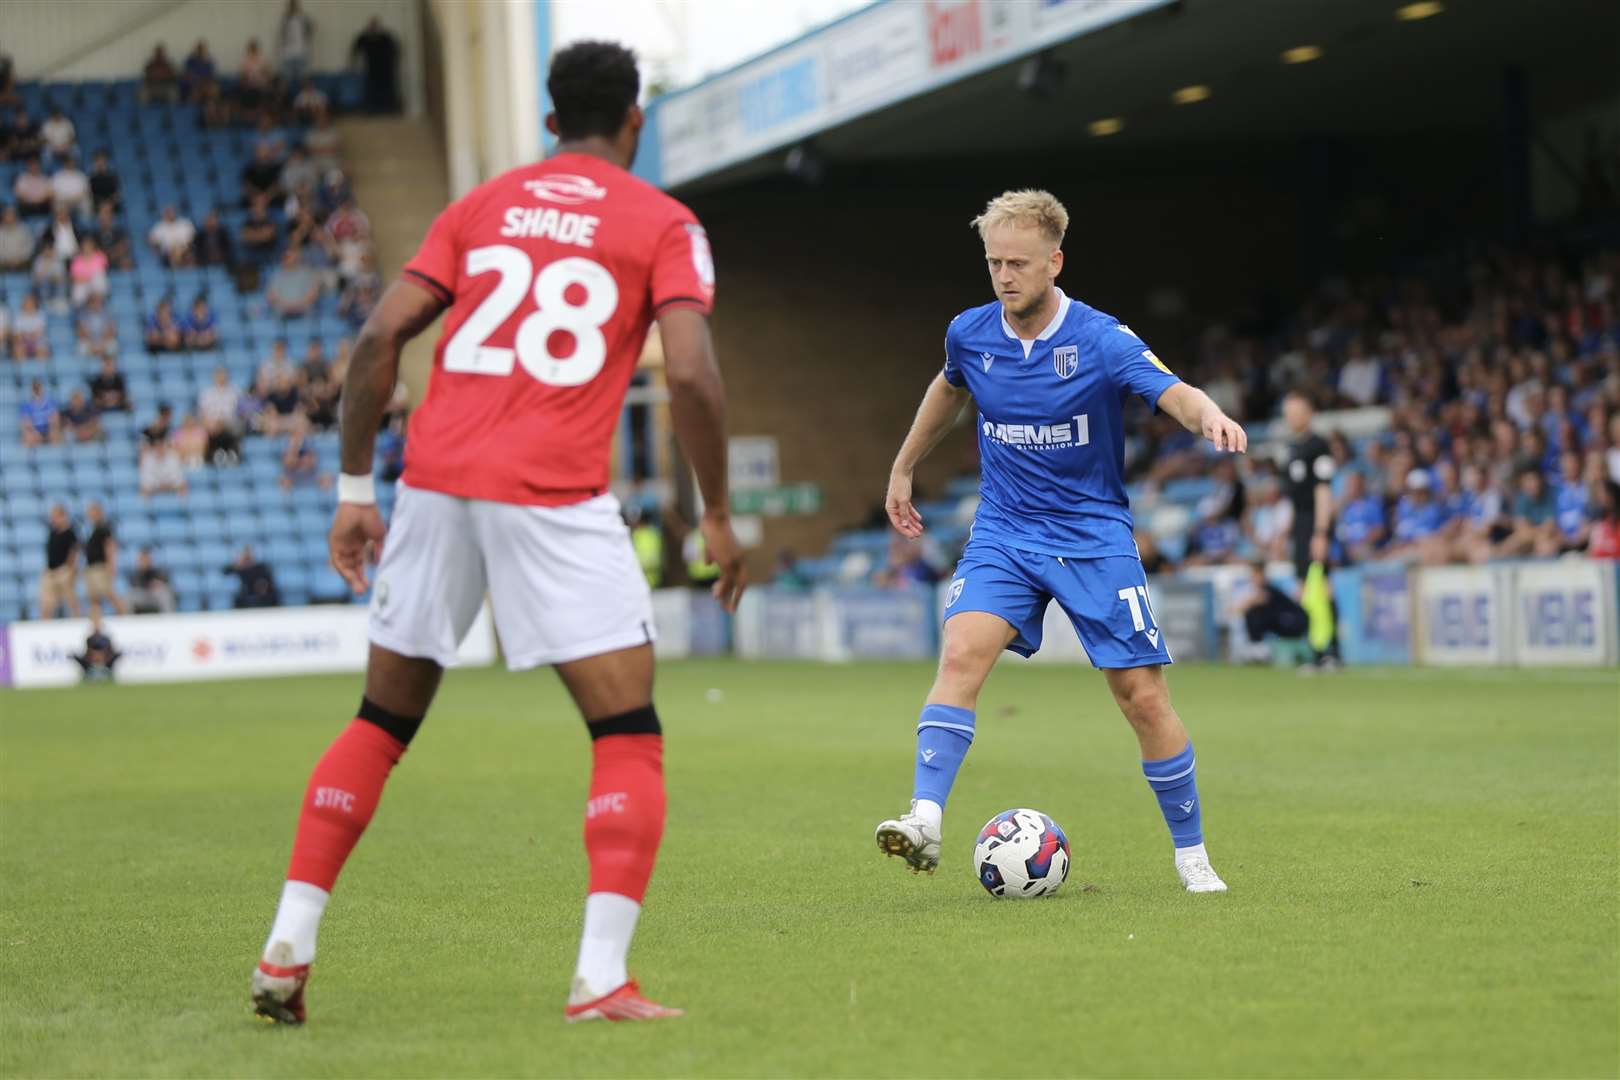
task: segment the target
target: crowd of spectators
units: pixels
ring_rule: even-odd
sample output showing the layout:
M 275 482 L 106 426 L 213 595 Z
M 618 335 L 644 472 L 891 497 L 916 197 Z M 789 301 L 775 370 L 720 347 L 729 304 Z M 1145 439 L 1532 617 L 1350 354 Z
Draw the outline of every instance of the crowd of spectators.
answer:
M 1218 327 L 1206 333 L 1196 357 L 1178 372 L 1201 383 L 1221 406 L 1253 427 L 1271 419 L 1283 394 L 1302 388 L 1323 408 L 1316 423 L 1333 453 L 1334 561 L 1341 564 L 1386 558 L 1432 564 L 1583 552 L 1617 558 L 1613 527 L 1620 505 L 1620 252 L 1600 251 L 1572 259 L 1494 254 L 1401 277 L 1329 282 L 1271 337 L 1242 336 Z M 1148 490 L 1137 502 L 1139 522 L 1159 491 L 1182 477 L 1213 476 L 1215 483 L 1198 505 L 1182 565 L 1285 558 L 1293 508 L 1280 494 L 1282 460 L 1260 439 L 1244 459 L 1212 459 L 1193 437 L 1156 421 L 1155 438 L 1136 444 L 1130 466 Z
M 71 116 L 52 102 L 41 119 L 25 110 L 6 61 L 0 97 L 0 160 L 16 163 L 9 204 L 0 193 L 0 273 L 26 274 L 26 286 L 0 298 L 0 361 L 39 366 L 19 409 L 21 445 L 94 442 L 104 438 L 103 416 L 111 411 L 138 414 L 137 471 L 142 495 L 187 494 L 198 469 L 227 469 L 241 464 L 245 439 L 281 438 L 279 482 L 284 489 L 332 485 L 310 435 L 335 428 L 350 341 L 304 334 L 297 325 L 320 307 L 328 332 L 334 307 L 351 329 L 361 326 L 380 292 L 369 220 L 357 204 L 344 170 L 332 103 L 309 74 L 317 28 L 296 0 L 290 0 L 269 50 L 252 41 L 230 77 L 220 71 L 206 43 L 199 41 L 180 62 L 159 45 L 142 68 L 138 96 L 143 103 L 173 105 L 178 118 L 193 112 L 200 127 L 247 127 L 250 150 L 229 206 L 165 205 L 146 234 L 132 236 L 124 210 L 128 192 L 107 149 L 85 150 Z M 173 268 L 221 267 L 244 297 L 243 312 L 262 311 L 256 340 L 263 344 L 263 322 L 280 322 L 300 338 L 296 357 L 284 337 L 271 344 L 256 372 L 219 364 L 194 402 L 133 400 L 119 357 L 137 348 L 167 363 L 203 362 L 221 348 L 241 349 L 233 319 L 219 320 L 210 292 L 158 296 L 137 320 L 121 322 L 108 301 L 112 290 L 128 305 L 119 274 L 133 269 L 138 257 Z M 365 109 L 398 111 L 398 41 L 374 19 L 353 44 L 352 56 L 365 73 Z M 72 553 L 55 549 L 41 586 L 41 614 L 77 609 L 79 580 L 77 539 Z M 130 583 L 136 610 L 174 610 L 174 596 L 165 574 L 144 551 Z M 100 371 L 81 388 L 65 388 L 53 375 L 52 339 L 61 350 L 60 323 L 69 324 L 77 353 L 98 362 Z M 226 571 L 241 577 L 244 607 L 280 602 L 270 569 L 248 551 Z M 403 444 L 403 388 L 383 429 Z M 53 512 L 54 549 L 66 542 Z M 115 592 L 107 605 L 122 611 Z

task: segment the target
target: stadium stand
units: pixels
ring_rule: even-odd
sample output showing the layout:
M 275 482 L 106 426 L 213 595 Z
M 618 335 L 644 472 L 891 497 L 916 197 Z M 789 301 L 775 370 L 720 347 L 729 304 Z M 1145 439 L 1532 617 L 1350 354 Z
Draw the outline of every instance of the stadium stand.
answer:
M 0 621 L 36 615 L 50 506 L 67 505 L 84 540 L 84 506 L 97 500 L 109 511 L 121 549 L 121 576 L 134 568 L 136 551 L 150 544 L 157 564 L 169 573 L 181 612 L 232 607 L 239 583 L 225 569 L 247 544 L 270 566 L 285 603 L 349 600 L 348 590 L 326 564 L 325 539 L 332 495 L 325 484 L 337 469 L 337 436 L 331 428 L 340 373 L 311 358 L 310 343 L 338 365 L 355 326 L 353 298 L 340 314 L 340 292 L 369 271 L 365 258 L 310 230 L 345 203 L 341 173 L 278 197 L 268 207 L 281 241 L 269 256 L 275 259 L 291 237 L 304 240 L 305 265 L 323 282 L 319 302 L 298 317 L 279 318 L 265 302 L 272 269 L 242 257 L 165 257 L 146 240 L 171 206 L 177 218 L 202 223 L 213 212 L 232 238 L 250 213 L 242 204 L 243 171 L 261 145 L 271 146 L 278 163 L 304 135 L 292 111 L 231 114 L 235 126 L 204 126 L 229 115 L 218 107 L 142 102 L 137 80 L 18 83 L 17 101 L 0 122 L 0 183 L 8 195 L 43 141 L 26 135 L 30 125 L 57 109 L 72 123 L 75 150 L 43 152 L 46 172 L 105 151 L 114 181 L 99 173 L 91 189 L 116 211 L 98 224 L 87 203 L 79 206 L 71 228 L 81 239 L 110 227 L 128 238 L 128 255 L 110 253 L 111 265 L 82 267 L 85 279 L 105 275 L 105 314 L 116 334 L 115 351 L 80 342 L 77 311 L 41 263 L 0 273 L 0 337 L 15 334 L 26 296 L 43 298 L 45 358 L 7 359 L 0 383 L 0 478 L 6 496 L 0 514 Z M 102 353 L 115 356 L 130 408 L 99 411 L 99 425 L 63 423 L 60 410 L 104 373 Z M 191 348 L 158 354 L 145 349 L 150 316 L 168 298 L 179 318 L 210 317 L 214 336 L 189 334 Z M 221 370 L 239 402 L 240 440 L 222 423 L 211 433 L 191 415 Z M 183 466 L 183 483 L 143 496 L 143 444 L 171 443 Z M 313 82 L 338 111 L 359 105 L 364 88 L 356 75 L 316 75 Z M 35 405 L 48 423 L 40 445 L 23 445 L 36 379 L 50 403 Z M 260 370 L 275 341 L 285 339 L 291 362 L 286 376 Z M 173 429 L 148 433 L 162 403 L 173 408 Z M 48 260 L 46 217 L 27 219 Z M 287 465 L 287 430 L 305 452 Z M 383 482 L 378 493 L 385 512 L 392 506 L 392 483 Z M 207 298 L 207 312 L 193 311 L 197 297 Z M 342 211 L 351 230 L 359 211 Z M 281 415 L 261 425 L 261 413 Z
M 1155 548 L 1165 567 L 1284 558 L 1290 507 L 1276 496 L 1284 434 L 1274 417 L 1285 393 L 1304 388 L 1326 409 L 1317 416 L 1336 458 L 1336 563 L 1390 559 L 1433 564 L 1586 552 L 1614 559 L 1615 502 L 1620 486 L 1620 252 L 1591 246 L 1555 256 L 1488 252 L 1446 258 L 1402 274 L 1327 282 L 1264 333 L 1239 334 L 1215 325 L 1181 351 L 1180 371 L 1251 428 L 1252 453 L 1240 462 L 1220 461 L 1206 445 L 1161 417 L 1128 442 L 1129 492 L 1145 554 Z M 875 520 L 838 536 L 828 557 L 797 560 L 797 573 L 812 581 L 885 584 L 916 553 Z M 975 478 L 963 476 L 918 509 L 934 531 L 922 554 L 937 574 L 950 569 L 973 515 Z

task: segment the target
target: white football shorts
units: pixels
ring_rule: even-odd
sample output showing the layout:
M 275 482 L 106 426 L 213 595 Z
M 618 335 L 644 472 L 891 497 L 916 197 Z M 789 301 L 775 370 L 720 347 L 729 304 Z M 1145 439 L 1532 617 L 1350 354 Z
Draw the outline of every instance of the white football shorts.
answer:
M 564 507 L 531 506 L 464 498 L 401 485 L 373 586 L 369 632 L 371 642 L 402 655 L 431 659 L 449 667 L 488 593 L 502 650 L 510 670 L 561 663 L 650 643 L 655 639 L 650 591 L 636 559 L 617 499 L 610 493 Z

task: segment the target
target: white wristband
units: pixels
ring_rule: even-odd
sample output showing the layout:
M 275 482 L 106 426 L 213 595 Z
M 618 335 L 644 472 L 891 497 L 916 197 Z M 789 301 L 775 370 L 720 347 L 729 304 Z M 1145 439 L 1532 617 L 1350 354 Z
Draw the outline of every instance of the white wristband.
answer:
M 359 475 L 340 473 L 337 483 L 338 502 L 345 503 L 372 505 L 376 504 L 375 486 L 373 476 L 369 474 Z

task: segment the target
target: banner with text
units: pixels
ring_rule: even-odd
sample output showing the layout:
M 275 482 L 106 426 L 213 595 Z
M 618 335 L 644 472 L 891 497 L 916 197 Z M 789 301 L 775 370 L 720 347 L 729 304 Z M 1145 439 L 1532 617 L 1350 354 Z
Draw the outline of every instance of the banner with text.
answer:
M 114 669 L 116 681 L 126 683 L 159 682 L 361 671 L 369 654 L 367 608 L 337 605 L 168 615 L 117 616 L 106 618 L 103 629 L 121 655 Z M 69 686 L 79 681 L 83 672 L 73 657 L 83 652 L 90 625 L 84 618 L 15 623 L 4 628 L 11 686 L 22 687 Z M 495 662 L 496 644 L 492 621 L 486 604 L 462 644 L 457 658 L 462 665 L 477 666 Z

